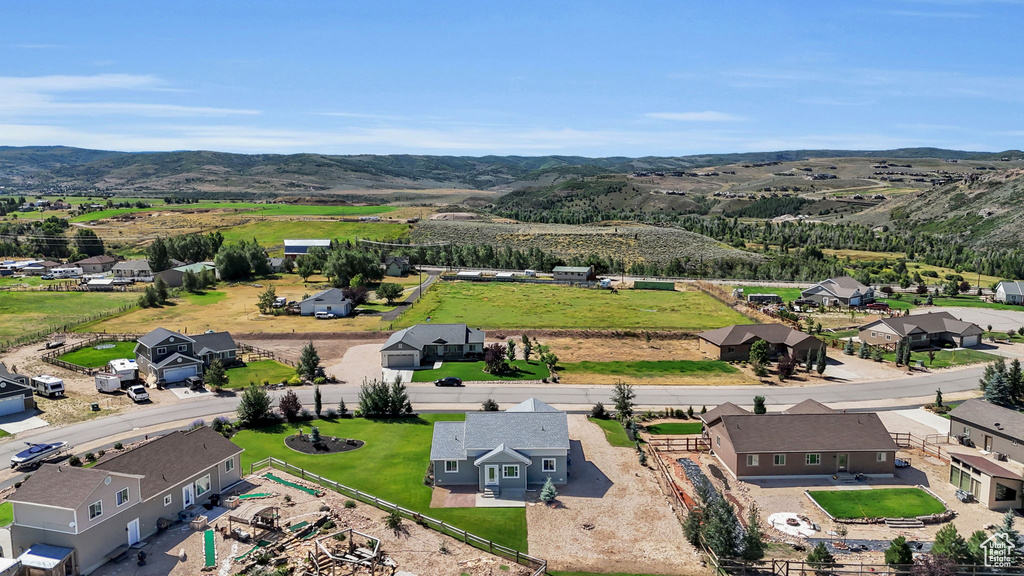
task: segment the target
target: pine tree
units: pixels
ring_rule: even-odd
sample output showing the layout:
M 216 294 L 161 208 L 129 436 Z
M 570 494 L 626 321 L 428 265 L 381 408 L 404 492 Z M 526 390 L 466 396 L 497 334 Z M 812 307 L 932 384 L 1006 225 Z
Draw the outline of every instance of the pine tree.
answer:
M 900 366 L 902 364 L 903 356 L 903 350 L 904 344 L 903 340 L 899 340 L 896 345 L 895 354 L 894 352 L 895 362 L 896 366 Z
M 159 303 L 162 304 L 167 302 L 169 298 L 169 286 L 162 276 L 157 276 L 153 285 L 156 291 Z
M 521 338 L 522 344 L 522 349 L 523 359 L 528 362 L 533 351 L 533 346 L 528 336 L 524 334 Z
M 205 373 L 204 376 L 206 383 L 212 388 L 221 388 L 227 385 L 229 380 L 222 363 L 220 359 L 214 359 L 210 364 Z
M 1000 358 L 986 366 L 979 382 L 981 391 L 984 391 L 988 385 L 992 378 L 993 374 L 998 373 L 1006 374 L 1006 369 L 1005 364 L 1002 358 Z
M 911 347 L 909 343 L 910 342 L 906 342 L 904 346 L 903 353 L 903 364 L 909 367 L 911 360 Z
M 1003 517 L 1003 522 L 995 531 L 995 535 L 1003 535 L 1011 545 L 1010 552 L 1012 563 L 1014 565 L 1018 565 L 1021 558 L 1019 547 L 1021 542 L 1020 533 L 1015 529 L 1014 522 L 1015 518 L 1013 510 L 1007 510 Z
M 767 411 L 765 405 L 766 398 L 762 395 L 758 395 L 753 398 L 753 408 L 754 414 L 766 414 Z
M 1011 361 L 1010 366 L 1007 372 L 1007 381 L 1011 391 L 1011 395 L 1015 402 L 1024 400 L 1024 374 L 1022 374 L 1021 361 L 1016 358 Z
M 970 562 L 972 556 L 965 540 L 958 532 L 954 523 L 949 523 L 939 530 L 936 534 L 931 551 L 931 555 L 946 555 L 957 564 L 965 564 Z
M 844 347 L 844 354 L 849 355 L 854 355 L 854 346 L 853 341 L 851 336 L 847 341 Z M 862 346 L 863 348 L 863 343 Z
M 314 411 L 317 417 L 321 417 L 322 407 L 322 397 L 319 385 L 314 386 L 314 393 L 313 397 L 314 401 Z
M 549 503 L 557 498 L 557 491 L 550 477 L 547 478 L 539 494 L 539 499 L 544 502 Z
M 816 371 L 819 376 L 825 372 L 827 364 L 827 357 L 826 350 L 824 346 L 823 346 L 818 350 L 816 366 Z
M 858 352 L 858 357 L 862 359 L 868 359 L 871 353 L 870 346 L 865 343 L 861 343 Z
M 761 528 L 758 508 L 756 504 L 753 504 L 748 511 L 747 522 L 747 528 L 742 540 L 742 559 L 749 561 L 759 561 L 764 557 L 765 549 Z
M 882 362 L 884 358 L 882 357 L 884 356 L 883 351 L 881 347 L 874 347 L 872 350 L 872 359 L 877 362 Z
M 811 372 L 814 366 L 814 360 L 810 352 L 810 351 L 807 352 L 804 364 L 805 372 Z
M 904 536 L 899 536 L 892 540 L 890 546 L 884 552 L 884 560 L 886 564 L 896 567 L 904 565 L 908 565 L 913 563 L 913 556 L 912 551 Z
M 311 380 L 316 377 L 317 370 L 320 364 L 320 358 L 316 349 L 311 341 L 301 349 L 300 359 L 296 370 L 299 376 L 306 379 Z
M 1012 397 L 1009 386 L 1004 375 L 999 372 L 994 372 L 988 385 L 985 389 L 984 396 L 985 400 L 993 404 L 1001 406 L 1008 406 L 1012 405 Z
M 937 389 L 935 398 L 934 407 L 939 408 L 943 408 L 943 399 L 941 389 Z
M 344 398 L 339 401 L 338 410 L 340 418 L 345 418 L 348 412 L 348 410 Z
M 819 542 L 807 556 L 806 561 L 809 563 L 818 565 L 815 569 L 816 576 L 824 576 L 832 573 L 829 569 L 835 565 L 835 558 L 828 550 L 823 542 Z

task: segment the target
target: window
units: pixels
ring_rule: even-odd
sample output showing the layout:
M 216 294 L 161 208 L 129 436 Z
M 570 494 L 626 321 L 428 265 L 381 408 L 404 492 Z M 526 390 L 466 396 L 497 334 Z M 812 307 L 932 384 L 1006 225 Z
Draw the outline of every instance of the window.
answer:
M 166 352 L 166 348 L 164 347 L 160 347 L 156 349 L 156 353 L 159 355 L 165 354 Z
M 1018 442 L 1017 439 L 1013 439 L 1011 442 L 1012 446 L 1018 446 Z
M 887 458 L 886 453 L 884 452 L 880 452 L 876 453 L 876 461 L 879 462 L 885 462 Z
M 753 454 L 747 456 L 747 465 L 751 467 L 755 467 L 759 465 L 759 455 Z
M 165 495 L 163 500 L 164 506 L 168 506 L 171 505 L 172 501 L 173 500 L 171 495 L 169 495 L 171 494 Z
M 234 462 L 233 458 L 228 460 L 225 463 L 225 471 L 227 472 L 231 472 L 234 468 Z
M 556 472 L 556 458 L 543 458 L 542 461 L 542 472 Z
M 820 454 L 816 453 L 811 454 L 806 454 L 805 459 L 805 465 L 816 465 L 820 464 Z
M 187 346 L 185 345 L 179 345 L 176 349 L 180 352 L 184 352 L 187 350 Z
M 996 502 L 1005 501 L 1015 501 L 1017 498 L 1017 492 L 1013 489 L 996 482 L 995 499 Z
M 210 491 L 211 487 L 210 475 L 204 477 L 199 479 L 195 483 L 195 491 L 197 497 L 205 493 Z
M 96 518 L 102 515 L 102 503 L 103 502 L 99 501 L 94 503 L 89 506 L 89 519 L 91 520 Z
M 459 470 L 458 461 L 452 460 L 446 460 L 444 467 L 446 473 L 457 473 Z
M 735 352 L 735 347 L 731 346 L 729 347 L 728 348 L 728 352 L 731 353 Z
M 721 445 L 721 437 L 716 435 L 716 446 L 720 447 Z
M 125 488 L 116 493 L 115 501 L 116 499 L 116 505 L 119 507 L 127 503 L 129 499 L 129 492 L 128 488 Z
M 784 466 L 786 463 L 786 454 L 774 454 L 774 466 Z
M 877 333 L 874 331 L 871 332 L 871 337 L 877 337 Z
M 887 340 L 885 341 L 890 341 L 892 336 L 887 334 L 885 338 Z
M 519 465 L 503 465 L 502 467 L 503 477 L 506 478 L 513 478 L 511 479 L 519 478 Z
M 967 436 L 971 435 L 970 434 L 970 430 L 971 430 L 969 426 L 963 426 L 963 430 L 962 433 Z

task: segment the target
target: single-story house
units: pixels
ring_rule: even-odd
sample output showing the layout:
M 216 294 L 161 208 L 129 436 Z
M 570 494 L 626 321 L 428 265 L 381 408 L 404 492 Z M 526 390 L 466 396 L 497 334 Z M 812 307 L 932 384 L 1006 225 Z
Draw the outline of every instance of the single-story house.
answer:
M 193 348 L 197 357 L 203 361 L 204 366 L 208 367 L 214 359 L 219 359 L 224 367 L 229 367 L 239 363 L 238 348 L 230 333 L 226 331 L 217 332 L 209 331 L 204 333 L 191 336 L 194 343 Z
M 294 259 L 301 255 L 309 253 L 313 248 L 319 247 L 330 250 L 331 243 L 331 239 L 284 239 L 284 257 Z
M 550 477 L 555 485 L 566 485 L 569 475 L 569 439 L 566 413 L 555 409 L 540 400 L 533 398 L 505 411 L 483 411 L 466 413 L 465 421 L 437 422 L 434 426 L 430 457 L 435 486 L 471 485 L 488 494 L 499 495 L 501 491 L 525 492 L 529 485 L 540 486 Z
M 997 302 L 1009 304 L 1024 304 L 1024 281 L 1001 281 L 996 288 L 993 299 Z
M 395 277 L 405 276 L 408 275 L 411 269 L 410 261 L 408 256 L 387 256 L 384 261 L 385 275 Z
M 595 271 L 593 266 L 573 267 L 575 266 L 557 266 L 552 269 L 553 279 L 557 281 L 590 281 L 596 279 Z
M 221 359 L 224 365 L 236 363 L 237 347 L 228 332 L 210 333 L 190 337 L 162 328 L 157 328 L 138 339 L 134 350 L 141 380 L 157 383 L 174 383 L 181 382 L 192 376 L 201 376 L 206 365 L 215 358 Z
M 385 368 L 408 368 L 417 367 L 426 362 L 433 362 L 438 360 L 456 361 L 482 357 L 485 335 L 481 330 L 468 328 L 466 324 L 419 324 L 393 333 L 381 349 L 381 365 Z
M 735 325 L 704 332 L 698 334 L 698 349 L 717 360 L 732 361 L 744 361 L 749 360 L 750 347 L 756 340 L 763 340 L 767 342 L 770 357 L 786 355 L 799 359 L 806 359 L 808 354 L 817 355 L 819 349 L 825 348 L 825 344 L 820 340 L 810 335 L 781 324 L 756 324 L 752 325 Z
M 276 274 L 281 273 L 285 271 L 285 258 L 277 257 L 267 258 L 268 267 L 270 268 L 271 272 Z
M 353 306 L 352 301 L 345 297 L 343 291 L 338 288 L 330 288 L 319 292 L 299 302 L 300 314 L 304 316 L 311 316 L 318 312 L 329 312 L 341 317 L 349 315 L 352 311 Z
M 12 554 L 22 554 L 40 545 L 72 549 L 66 575 L 88 574 L 103 565 L 114 550 L 148 539 L 162 529 L 161 519 L 177 520 L 181 512 L 190 517 L 205 511 L 196 507 L 241 481 L 240 455 L 243 449 L 206 426 L 188 431 L 176 431 L 129 451 L 101 460 L 91 468 L 44 464 L 23 483 L 8 500 L 12 504 L 14 520 L 11 529 Z
M 839 304 L 845 306 L 863 306 L 874 301 L 874 289 L 848 276 L 843 276 L 826 280 L 801 292 L 801 299 L 814 301 L 822 305 L 827 306 Z
M 36 407 L 33 390 L 30 386 L 29 378 L 23 375 L 10 372 L 4 363 L 0 362 L 0 416 L 14 414 L 29 410 L 34 410 Z
M 105 255 L 98 255 L 75 262 L 73 266 L 82 268 L 84 274 L 94 274 L 103 273 L 111 271 L 117 262 L 116 258 Z
M 819 403 L 804 402 L 783 413 L 756 415 L 732 403 L 725 403 L 701 415 L 704 438 L 717 458 L 734 477 L 741 480 L 781 477 L 800 478 L 832 476 L 838 473 L 860 473 L 874 477 L 893 477 L 897 446 L 877 415 L 873 413 L 841 413 Z
M 27 275 L 44 275 L 48 273 L 53 269 L 62 265 L 60 263 L 48 260 L 37 262 L 21 269 L 21 272 Z
M 148 260 L 144 259 L 128 260 L 115 264 L 112 270 L 114 276 L 118 278 L 126 278 L 149 281 L 153 279 L 153 272 L 150 267 Z
M 1019 472 L 1014 471 L 997 461 L 981 455 L 962 453 L 950 453 L 950 483 L 958 488 L 970 493 L 979 501 L 992 510 L 1021 509 L 1024 490 L 1024 480 Z
M 958 347 L 972 347 L 980 345 L 984 330 L 975 324 L 959 320 L 950 313 L 944 311 L 880 319 L 859 328 L 859 341 L 872 345 L 895 345 L 899 340 L 907 339 L 912 348 L 929 347 L 934 346 L 941 347 L 948 344 Z

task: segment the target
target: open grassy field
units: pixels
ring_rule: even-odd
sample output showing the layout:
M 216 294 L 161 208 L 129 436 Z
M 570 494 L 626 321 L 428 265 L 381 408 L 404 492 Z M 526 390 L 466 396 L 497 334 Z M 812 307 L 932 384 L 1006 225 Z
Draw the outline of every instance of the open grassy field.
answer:
M 884 259 L 894 262 L 905 257 L 905 253 L 889 252 L 882 252 L 858 250 L 834 249 L 823 248 L 821 252 L 842 259 L 849 257 L 851 261 L 881 261 Z
M 243 388 L 248 386 L 252 383 L 261 384 L 266 381 L 272 384 L 287 380 L 296 375 L 296 370 L 290 366 L 271 360 L 262 360 L 247 363 L 244 367 L 229 368 L 226 372 L 229 379 L 228 388 Z
M 4 321 L 0 323 L 0 341 L 15 338 L 53 327 L 75 323 L 100 313 L 111 312 L 124 305 L 135 301 L 139 296 L 134 293 L 45 292 L 2 292 L 0 296 L 0 316 Z
M 945 506 L 930 494 L 918 488 L 886 488 L 888 489 L 810 491 L 809 495 L 835 518 L 906 518 L 939 513 L 945 511 Z
M 301 454 L 286 447 L 283 441 L 286 435 L 294 434 L 297 427 L 309 428 L 306 421 L 295 426 L 283 425 L 261 430 L 245 430 L 234 436 L 233 441 L 245 449 L 242 458 L 243 469 L 253 462 L 272 456 L 344 484 L 452 524 L 460 528 L 521 551 L 527 551 L 527 528 L 524 508 L 429 508 L 433 489 L 422 482 L 428 465 L 433 423 L 442 420 L 462 420 L 463 414 L 429 414 L 417 418 L 383 421 L 361 419 L 323 420 L 316 422 L 322 434 L 364 440 L 367 444 L 358 450 L 329 456 Z
M 651 425 L 646 427 L 647 432 L 653 435 L 676 435 L 701 434 L 703 424 L 699 421 L 694 422 L 673 422 Z
M 713 360 L 662 360 L 660 361 L 612 361 L 600 362 L 586 361 L 560 364 L 555 368 L 560 372 L 566 374 L 582 375 L 587 374 L 616 376 L 628 381 L 639 379 L 677 376 L 684 377 L 695 376 L 705 374 L 711 376 L 726 374 L 739 374 L 739 370 L 726 362 Z
M 131 359 L 135 357 L 134 352 L 135 342 L 113 342 L 115 343 L 97 344 L 97 346 L 106 346 L 113 345 L 112 348 L 97 349 L 95 346 L 83 348 L 62 355 L 59 359 L 76 365 L 93 368 L 104 367 L 110 360 L 126 358 Z
M 322 220 L 268 220 L 250 222 L 245 224 L 219 229 L 227 242 L 255 239 L 273 255 L 283 254 L 283 239 L 288 238 L 326 238 L 342 240 L 354 240 L 360 238 L 382 241 L 394 240 L 406 236 L 411 228 L 409 224 L 337 222 Z
M 801 298 L 801 294 L 802 288 L 785 288 L 758 286 L 734 286 L 725 288 L 731 291 L 736 288 L 742 288 L 744 291 L 744 301 L 750 294 L 775 294 L 779 296 L 786 302 L 790 302 Z
M 492 374 L 484 371 L 485 363 L 481 361 L 475 362 L 445 362 L 439 369 L 413 371 L 412 382 L 432 382 L 437 379 L 453 376 L 467 382 L 474 381 L 523 380 L 538 380 L 551 376 L 544 364 L 534 361 L 517 360 L 508 364 L 516 371 L 505 374 Z
M 608 441 L 611 446 L 620 447 L 634 447 L 634 442 L 630 441 L 628 436 L 624 428 L 617 420 L 609 419 L 608 420 L 588 417 L 588 420 L 602 428 Z
M 956 274 L 957 272 L 953 269 L 915 262 L 907 264 L 908 272 L 912 277 L 915 272 L 932 271 L 938 273 L 938 278 L 932 278 L 924 277 L 925 282 L 932 284 L 945 283 L 944 275 L 949 274 Z M 965 272 L 961 274 L 970 284 L 973 290 L 978 287 L 979 277 L 977 273 Z M 985 275 L 980 275 L 980 285 L 986 287 L 999 282 L 1002 278 Z
M 430 321 L 436 323 L 462 323 L 481 328 L 527 328 L 688 330 L 697 331 L 750 321 L 745 317 L 701 292 L 622 291 L 615 293 L 552 285 L 496 283 L 439 282 L 411 309 L 400 318 L 396 328 Z
M 230 210 L 250 212 L 254 214 L 269 216 L 294 216 L 298 215 L 335 216 L 351 216 L 374 215 L 394 211 L 395 208 L 387 206 L 326 206 L 304 205 L 263 204 L 244 202 L 203 202 L 192 204 L 179 204 L 167 205 L 162 202 L 149 208 L 116 208 L 101 210 L 74 217 L 70 222 L 87 222 L 132 213 L 160 211 L 184 211 L 210 209 Z

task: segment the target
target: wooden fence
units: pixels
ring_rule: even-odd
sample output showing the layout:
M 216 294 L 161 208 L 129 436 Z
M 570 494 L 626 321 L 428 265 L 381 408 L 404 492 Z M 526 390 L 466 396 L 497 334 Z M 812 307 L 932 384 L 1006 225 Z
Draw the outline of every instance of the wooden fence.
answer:
M 703 437 L 686 436 L 682 437 L 661 437 L 648 435 L 647 441 L 650 446 L 659 450 L 697 452 L 704 451 L 710 451 L 710 446 L 707 439 Z
M 102 368 L 86 367 L 60 360 L 59 357 L 71 352 L 105 342 L 134 342 L 141 336 L 137 334 L 112 334 L 102 333 L 88 336 L 83 340 L 74 343 L 49 350 L 42 355 L 41 361 L 70 370 L 86 374 L 94 374 Z
M 128 311 L 137 307 L 137 303 L 130 303 L 104 313 L 100 313 L 72 319 L 65 323 L 51 325 L 46 328 L 5 341 L 0 344 L 0 351 L 4 351 L 19 346 L 48 338 L 51 335 L 57 333 L 66 333 L 81 325 L 100 320 Z
M 918 449 L 945 462 L 950 462 L 950 457 L 948 452 L 939 444 L 948 444 L 948 435 L 945 442 L 941 442 L 942 435 L 930 435 L 931 440 L 920 438 L 910 433 L 900 432 L 889 433 L 897 446 L 904 448 L 913 448 Z
M 410 510 L 367 493 L 344 485 L 271 457 L 251 464 L 249 473 L 268 467 L 275 468 L 376 507 L 386 511 L 395 511 L 421 525 L 462 541 L 477 548 L 502 557 L 534 570 L 531 576 L 543 576 L 547 570 L 547 561 L 499 544 L 418 512 Z
M 913 572 L 913 565 L 896 565 L 853 563 L 849 562 L 830 564 L 813 563 L 797 560 L 773 560 L 756 563 L 747 563 L 725 560 L 721 561 L 721 571 L 732 576 L 875 576 L 882 574 L 889 576 L 911 576 Z M 959 576 L 1019 576 L 1024 573 L 1024 567 L 1010 567 L 1000 568 L 977 565 L 956 565 L 953 572 Z
M 250 355 L 247 361 L 273 360 L 293 367 L 297 367 L 297 361 L 284 356 L 275 352 L 239 342 L 237 345 L 240 352 Z

